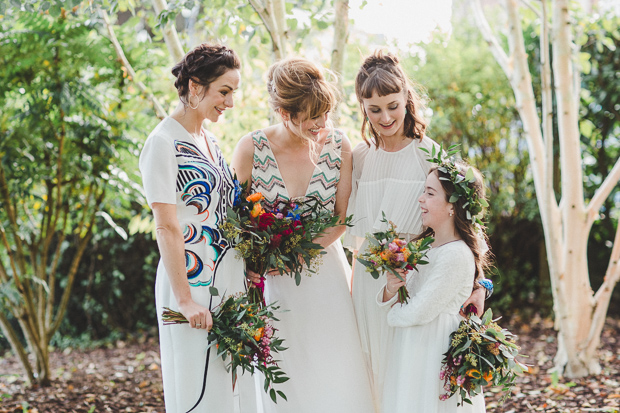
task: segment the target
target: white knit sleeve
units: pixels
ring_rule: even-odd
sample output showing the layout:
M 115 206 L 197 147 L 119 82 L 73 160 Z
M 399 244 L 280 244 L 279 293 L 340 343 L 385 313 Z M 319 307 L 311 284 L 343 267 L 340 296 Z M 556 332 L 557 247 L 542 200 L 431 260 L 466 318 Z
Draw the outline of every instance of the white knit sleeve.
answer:
M 428 277 L 419 291 L 411 297 L 406 305 L 394 306 L 388 314 L 388 324 L 393 327 L 407 327 L 426 324 L 432 321 L 440 314 L 444 312 L 452 305 L 458 309 L 458 303 L 453 303 L 466 291 L 471 291 L 474 282 L 475 264 L 473 255 L 467 246 L 460 242 L 457 248 L 446 246 L 435 255 L 432 270 L 422 276 Z

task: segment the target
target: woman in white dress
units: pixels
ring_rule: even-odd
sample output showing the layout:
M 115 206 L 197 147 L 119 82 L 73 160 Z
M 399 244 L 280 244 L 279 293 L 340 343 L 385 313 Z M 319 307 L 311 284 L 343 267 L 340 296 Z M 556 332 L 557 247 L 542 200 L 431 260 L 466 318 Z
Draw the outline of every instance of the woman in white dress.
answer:
M 353 215 L 353 227 L 348 229 L 345 238 L 345 245 L 355 252 L 365 250 L 367 245 L 366 234 L 386 229 L 382 221 L 383 213 L 397 226 L 397 230 L 403 238 L 411 239 L 422 231 L 421 212 L 417 200 L 423 191 L 424 183 L 431 166 L 426 160 L 427 154 L 419 149 L 430 149 L 438 144 L 424 135 L 426 124 L 423 118 L 424 108 L 420 97 L 403 71 L 396 56 L 382 51 L 377 51 L 365 59 L 356 78 L 356 94 L 364 117 L 362 127 L 363 142 L 356 146 L 353 152 L 353 180 L 347 215 Z M 376 280 L 366 271 L 364 266 L 356 264 L 354 258 L 353 267 L 352 293 L 358 327 L 365 359 L 370 376 L 376 411 L 380 411 L 383 384 L 392 330 L 387 324 L 386 314 L 376 306 L 375 296 L 386 280 L 383 276 Z M 471 296 L 477 308 L 482 310 L 484 302 L 484 292 L 476 289 Z
M 236 189 L 231 173 L 212 135 L 201 127 L 205 118 L 216 123 L 223 111 L 233 106 L 233 93 L 240 83 L 240 61 L 235 52 L 223 46 L 203 44 L 191 51 L 172 69 L 180 101 L 173 113 L 159 123 L 146 140 L 139 161 L 147 202 L 153 210 L 161 259 L 158 266 L 155 290 L 160 338 L 161 360 L 166 413 L 184 413 L 189 411 L 233 413 L 233 387 L 231 374 L 226 371 L 223 360 L 215 356 L 215 351 L 208 350 L 207 334 L 212 325 L 211 309 L 220 303 L 221 297 L 211 296 L 209 287 L 216 287 L 221 295 L 244 291 L 243 262 L 237 258 L 218 228 L 225 216 L 227 206 L 232 206 Z M 181 325 L 163 325 L 161 317 L 164 306 L 182 313 L 190 323 Z
M 330 229 L 317 240 L 325 249 L 321 265 L 315 274 L 302 274 L 301 284 L 297 286 L 293 278 L 273 272 L 268 273 L 265 283 L 265 297 L 268 302 L 276 302 L 286 311 L 277 315 L 281 321 L 275 324 L 288 349 L 280 354 L 280 365 L 291 379 L 278 387 L 286 394 L 288 401 L 280 400 L 276 405 L 263 394 L 263 406 L 266 412 L 315 413 L 319 412 L 360 413 L 373 412 L 369 383 L 363 360 L 347 278 L 350 269 L 339 239 L 344 232 L 344 225 Z M 271 105 L 283 122 L 251 133 L 241 139 L 234 153 L 232 165 L 240 181 L 250 180 L 252 190 L 263 194 L 269 207 L 281 207 L 291 200 L 313 196 L 336 215 L 344 218 L 351 187 L 351 147 L 348 139 L 340 130 L 329 128 L 328 114 L 336 102 L 336 94 L 317 66 L 305 59 L 291 58 L 274 64 L 269 71 L 268 89 Z
M 402 273 L 404 281 L 391 274 L 387 274 L 387 283 L 377 296 L 377 301 L 381 307 L 390 309 L 387 317 L 388 323 L 394 330 L 383 395 L 383 413 L 485 413 L 484 397 L 481 393 L 472 399 L 472 403 L 457 407 L 457 395 L 445 400 L 440 400 L 440 396 L 446 393 L 440 378 L 441 361 L 450 344 L 450 334 L 457 329 L 461 320 L 460 305 L 470 296 L 475 280 L 481 277 L 487 264 L 487 254 L 481 247 L 473 219 L 468 219 L 468 214 L 474 217 L 481 206 L 479 200 L 484 198 L 484 187 L 481 174 L 473 168 L 475 181 L 455 183 L 456 174 L 464 179 L 468 168 L 463 165 L 444 161 L 453 168 L 454 174 L 433 169 L 427 178 L 424 192 L 419 200 L 423 223 L 427 230 L 419 237 L 434 236 L 434 242 L 428 256 L 429 264 L 421 266 L 419 272 Z M 411 296 L 407 304 L 396 303 L 398 288 L 406 285 Z M 455 190 L 456 185 L 474 189 L 475 196 L 467 196 Z M 458 196 L 457 202 L 449 203 L 452 196 Z

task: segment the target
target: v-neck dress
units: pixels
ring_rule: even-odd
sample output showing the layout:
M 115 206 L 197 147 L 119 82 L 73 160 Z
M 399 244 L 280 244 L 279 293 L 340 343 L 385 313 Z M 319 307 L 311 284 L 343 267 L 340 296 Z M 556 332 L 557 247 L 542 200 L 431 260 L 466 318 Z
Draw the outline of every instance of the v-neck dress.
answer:
M 288 349 L 280 354 L 280 365 L 291 379 L 278 387 L 287 395 L 288 401 L 280 400 L 276 405 L 263 393 L 263 406 L 266 413 L 311 413 L 324 412 L 353 413 L 372 413 L 373 409 L 369 382 L 362 354 L 347 278 L 350 269 L 340 241 L 336 241 L 325 249 L 326 254 L 322 256 L 322 262 L 316 274 L 303 273 L 300 285 L 296 285 L 294 279 L 286 275 L 267 276 L 265 294 L 267 302 L 277 302 L 285 312 L 279 313 L 276 326 Z M 269 207 L 280 207 L 290 200 L 284 181 L 266 135 L 260 130 L 253 133 L 254 151 L 252 178 L 252 189 L 263 194 Z M 333 211 L 337 185 L 340 178 L 341 150 L 343 135 L 340 130 L 333 130 L 327 137 L 305 195 L 317 197 L 325 206 Z
M 169 117 L 161 121 L 148 137 L 141 154 L 139 164 L 148 205 L 159 203 L 176 205 L 177 218 L 183 231 L 187 277 L 193 301 L 210 309 L 220 304 L 222 296 L 244 291 L 243 262 L 239 260 L 217 226 L 225 219 L 227 207 L 232 205 L 235 193 L 233 178 L 213 135 L 205 131 L 206 140 L 195 140 L 180 123 Z M 225 370 L 223 359 L 215 357 L 215 351 L 208 350 L 207 330 L 190 328 L 187 324 L 177 325 L 163 325 L 161 317 L 164 306 L 178 311 L 178 306 L 164 265 L 161 259 L 157 269 L 155 294 L 158 319 L 164 396 L 167 413 L 185 413 L 195 406 L 194 412 L 233 413 L 233 398 L 232 375 Z M 209 287 L 217 287 L 221 296 L 211 296 Z

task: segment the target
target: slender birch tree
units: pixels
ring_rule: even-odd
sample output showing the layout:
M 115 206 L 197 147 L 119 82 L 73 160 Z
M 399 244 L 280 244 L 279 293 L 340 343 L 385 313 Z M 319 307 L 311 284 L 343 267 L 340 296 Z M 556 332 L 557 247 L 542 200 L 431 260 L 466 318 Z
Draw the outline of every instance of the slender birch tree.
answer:
M 603 284 L 595 293 L 591 288 L 587 263 L 587 249 L 589 234 L 603 204 L 620 179 L 620 158 L 589 201 L 584 198 L 582 159 L 579 126 L 579 70 L 575 60 L 574 30 L 568 0 L 551 0 L 551 13 L 548 12 L 548 0 L 533 3 L 523 2 L 538 14 L 541 22 L 540 57 L 542 108 L 539 116 L 525 47 L 518 0 L 504 0 L 508 26 L 507 32 L 508 52 L 503 48 L 488 23 L 479 0 L 474 0 L 472 4 L 477 24 L 495 58 L 509 80 L 514 92 L 518 111 L 522 120 L 529 149 L 530 160 L 542 221 L 554 300 L 555 324 L 558 334 L 558 349 L 555 359 L 555 368 L 569 377 L 580 377 L 590 374 L 598 374 L 601 370 L 596 353 L 613 289 L 620 278 L 620 232 L 617 228 L 611 255 Z M 553 121 L 557 122 L 560 153 L 560 188 L 554 188 Z M 552 104 L 553 95 L 558 109 L 554 113 Z M 556 189 L 562 194 L 560 200 L 556 200 Z M 550 49 L 554 60 L 549 59 Z

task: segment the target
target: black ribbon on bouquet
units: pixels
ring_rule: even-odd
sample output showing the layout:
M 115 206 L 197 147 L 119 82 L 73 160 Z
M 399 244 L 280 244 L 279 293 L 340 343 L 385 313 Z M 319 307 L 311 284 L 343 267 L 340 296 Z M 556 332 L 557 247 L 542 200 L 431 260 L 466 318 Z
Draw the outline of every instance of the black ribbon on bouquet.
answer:
M 206 389 L 207 374 L 208 372 L 210 354 L 211 346 L 207 351 L 205 368 L 204 373 L 202 389 L 198 400 L 194 406 L 189 410 L 185 413 L 189 413 L 195 409 L 201 402 L 204 396 Z
M 189 413 L 193 411 L 201 402 L 204 396 L 206 390 L 207 378 L 208 371 L 209 365 L 210 354 L 211 346 L 209 346 L 207 350 L 206 357 L 203 379 L 202 387 L 200 395 L 198 400 L 192 408 L 185 413 Z M 211 311 L 212 305 L 213 296 L 211 294 L 209 305 L 209 311 Z M 215 283 L 215 272 L 213 278 L 213 286 Z M 209 344 L 212 342 L 208 342 L 208 346 Z

